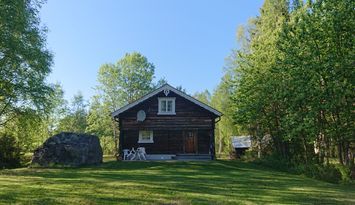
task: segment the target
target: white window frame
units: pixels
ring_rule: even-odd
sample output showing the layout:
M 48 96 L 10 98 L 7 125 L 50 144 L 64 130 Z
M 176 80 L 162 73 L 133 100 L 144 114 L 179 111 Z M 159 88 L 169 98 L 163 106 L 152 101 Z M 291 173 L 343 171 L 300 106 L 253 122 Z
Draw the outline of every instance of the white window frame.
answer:
M 154 143 L 153 136 L 153 131 L 151 130 L 140 130 L 139 132 L 139 136 L 138 143 Z M 149 135 L 150 139 L 149 140 L 143 139 L 143 132 L 150 132 Z
M 158 115 L 176 115 L 175 110 L 175 99 L 177 98 L 173 97 L 159 97 L 158 100 Z M 167 101 L 165 102 L 172 101 L 172 110 L 168 112 L 169 111 L 162 111 L 161 104 L 162 101 Z M 167 108 L 167 102 L 166 104 L 166 110 Z

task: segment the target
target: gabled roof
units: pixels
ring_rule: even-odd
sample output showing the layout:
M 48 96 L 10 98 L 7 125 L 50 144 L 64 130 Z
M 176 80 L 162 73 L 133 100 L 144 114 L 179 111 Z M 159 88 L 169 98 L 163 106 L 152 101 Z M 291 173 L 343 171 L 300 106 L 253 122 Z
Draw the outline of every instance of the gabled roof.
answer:
M 113 117 L 114 117 L 137 105 L 145 101 L 159 93 L 163 91 L 167 90 L 171 91 L 184 98 L 205 109 L 209 111 L 218 116 L 220 116 L 223 114 L 212 107 L 205 104 L 192 97 L 177 89 L 168 84 L 165 84 L 159 88 L 149 93 L 137 100 L 131 103 L 126 105 L 115 111 L 110 115 Z

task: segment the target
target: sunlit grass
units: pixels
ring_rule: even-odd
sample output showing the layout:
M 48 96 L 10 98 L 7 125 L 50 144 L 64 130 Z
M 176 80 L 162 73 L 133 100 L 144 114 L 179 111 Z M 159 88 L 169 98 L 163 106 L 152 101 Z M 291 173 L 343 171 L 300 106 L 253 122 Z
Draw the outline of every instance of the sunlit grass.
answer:
M 53 168 L 49 169 L 39 168 L 26 168 L 0 171 L 0 203 L 5 204 L 17 203 L 22 204 L 146 204 L 257 204 L 274 203 L 285 204 L 290 203 L 313 204 L 355 204 L 355 188 L 350 185 L 336 185 L 304 177 L 275 171 L 252 164 L 235 161 L 209 161 L 187 162 L 120 162 L 110 161 L 96 167 L 68 168 Z

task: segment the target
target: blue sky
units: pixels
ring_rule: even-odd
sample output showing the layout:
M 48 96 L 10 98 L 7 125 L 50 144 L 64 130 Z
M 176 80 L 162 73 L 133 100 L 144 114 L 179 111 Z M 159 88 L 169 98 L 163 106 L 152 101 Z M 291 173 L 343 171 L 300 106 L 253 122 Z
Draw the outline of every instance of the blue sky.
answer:
M 60 82 L 65 90 L 65 97 L 69 99 L 80 90 L 88 101 L 94 93 L 93 89 L 97 84 L 96 78 L 99 67 L 105 63 L 115 63 L 127 52 L 138 51 L 147 57 L 155 66 L 156 80 L 162 77 L 166 78 L 171 85 L 176 86 L 182 85 L 190 94 L 207 89 L 211 92 L 217 86 L 223 74 L 224 59 L 230 54 L 232 49 L 237 47 L 236 36 L 236 29 L 238 25 L 245 24 L 249 18 L 258 15 L 263 0 L 248 1 L 244 0 L 163 0 L 89 0 L 83 1 L 62 0 L 58 1 L 52 0 L 43 5 L 40 14 L 42 23 L 47 26 L 49 30 L 47 38 L 48 48 L 54 53 L 54 63 L 51 74 L 48 80 L 52 82 Z

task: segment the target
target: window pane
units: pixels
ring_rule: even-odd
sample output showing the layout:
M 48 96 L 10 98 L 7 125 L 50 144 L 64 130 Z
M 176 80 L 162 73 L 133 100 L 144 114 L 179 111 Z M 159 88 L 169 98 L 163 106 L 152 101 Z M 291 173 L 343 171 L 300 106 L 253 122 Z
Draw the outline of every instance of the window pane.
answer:
M 166 102 L 167 101 L 163 100 L 161 102 L 161 110 L 159 111 L 163 112 L 166 112 Z
M 150 136 L 142 136 L 142 138 L 141 136 L 142 140 L 148 140 L 146 141 L 150 140 Z
M 170 100 L 168 101 L 167 102 L 167 112 L 172 112 L 172 103 L 174 103 Z
M 147 131 L 142 131 L 141 136 L 142 134 L 142 138 L 144 138 L 148 137 L 149 139 L 150 133 Z
M 139 141 L 137 142 L 144 143 L 148 143 L 153 142 L 153 131 L 139 131 Z

